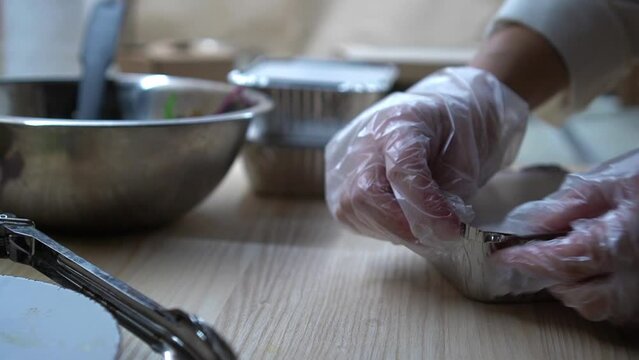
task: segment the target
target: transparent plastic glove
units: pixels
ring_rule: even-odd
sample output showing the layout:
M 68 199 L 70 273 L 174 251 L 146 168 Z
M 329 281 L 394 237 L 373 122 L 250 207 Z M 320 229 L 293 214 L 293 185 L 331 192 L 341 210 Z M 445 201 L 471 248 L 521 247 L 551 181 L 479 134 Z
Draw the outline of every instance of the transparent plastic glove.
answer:
M 472 211 L 465 203 L 492 175 L 512 161 L 520 145 L 528 115 L 528 106 L 524 101 L 489 73 L 470 67 L 444 69 L 424 79 L 404 93 L 395 93 L 382 100 L 360 115 L 332 139 L 326 150 L 326 199 L 331 212 L 338 219 L 357 231 L 375 237 L 413 245 L 428 246 L 459 232 L 459 221 L 469 221 L 473 216 Z
M 639 149 L 607 162 L 586 173 L 570 175 L 558 191 L 542 200 L 525 204 L 513 210 L 507 219 L 507 223 L 525 233 L 566 231 L 572 229 L 566 237 L 546 242 L 536 242 L 499 251 L 494 256 L 497 262 L 519 272 L 518 276 L 529 276 L 546 284 L 552 294 L 569 307 L 575 308 L 581 315 L 590 320 L 611 320 L 616 322 L 639 321 Z M 538 290 L 522 288 L 517 291 Z M 532 284 L 541 282 L 532 280 Z

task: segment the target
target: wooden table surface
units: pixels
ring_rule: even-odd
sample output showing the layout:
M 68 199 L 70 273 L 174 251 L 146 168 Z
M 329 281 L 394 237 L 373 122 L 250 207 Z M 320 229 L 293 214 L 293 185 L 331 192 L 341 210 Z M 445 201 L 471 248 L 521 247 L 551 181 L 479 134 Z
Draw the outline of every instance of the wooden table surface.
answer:
M 616 328 L 605 323 L 590 323 L 557 303 L 498 305 L 484 304 L 465 299 L 450 286 L 421 258 L 403 247 L 354 235 L 333 221 L 321 200 L 261 199 L 250 193 L 242 167 L 236 164 L 221 186 L 200 206 L 176 223 L 157 231 L 117 238 L 55 238 L 82 256 L 168 307 L 177 307 L 201 315 L 229 340 L 242 359 L 622 359 L 639 358 L 639 331 Z M 121 359 L 159 358 L 142 343 L 125 331 Z M 44 278 L 28 268 L 1 260 L 0 273 Z

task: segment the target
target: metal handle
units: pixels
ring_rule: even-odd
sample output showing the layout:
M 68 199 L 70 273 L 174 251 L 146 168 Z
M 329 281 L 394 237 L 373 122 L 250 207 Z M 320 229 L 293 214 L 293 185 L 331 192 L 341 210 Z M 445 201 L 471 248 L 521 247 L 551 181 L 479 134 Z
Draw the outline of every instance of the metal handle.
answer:
M 43 233 L 37 230 L 31 220 L 17 218 L 10 214 L 0 214 L 0 257 L 8 258 L 13 261 L 29 265 L 64 287 L 77 291 L 91 298 L 106 307 L 122 325 L 144 341 L 155 351 L 162 354 L 167 359 L 222 360 L 235 359 L 232 350 L 216 332 L 200 318 L 195 315 L 184 312 L 178 309 L 166 309 L 123 282 L 108 274 L 61 245 Z

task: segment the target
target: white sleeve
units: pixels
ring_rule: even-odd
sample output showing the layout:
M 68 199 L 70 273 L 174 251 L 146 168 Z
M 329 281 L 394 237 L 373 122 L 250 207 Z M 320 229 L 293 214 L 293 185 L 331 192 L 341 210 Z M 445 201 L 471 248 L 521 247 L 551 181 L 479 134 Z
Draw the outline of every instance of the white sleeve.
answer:
M 568 97 L 568 105 L 572 110 L 584 107 L 597 95 L 609 89 L 620 81 L 639 54 L 639 1 L 635 0 L 507 0 L 499 10 L 492 25 L 492 31 L 505 23 L 514 22 L 529 27 L 548 39 L 563 59 L 569 72 L 570 82 Z

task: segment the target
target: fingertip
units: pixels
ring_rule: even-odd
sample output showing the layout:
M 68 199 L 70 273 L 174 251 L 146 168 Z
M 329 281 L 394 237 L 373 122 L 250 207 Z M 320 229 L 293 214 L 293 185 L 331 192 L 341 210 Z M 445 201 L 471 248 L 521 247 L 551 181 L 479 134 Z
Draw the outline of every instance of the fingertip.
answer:
M 553 240 L 545 241 L 532 241 L 525 244 L 502 249 L 494 253 L 493 256 L 498 264 L 515 269 L 523 273 L 533 277 L 542 278 L 560 281 L 572 280 L 574 276 L 569 273 L 567 274 L 564 268 L 566 265 L 556 249 L 566 245 L 566 237 Z
M 543 199 L 522 204 L 511 211 L 507 216 L 505 222 L 510 224 L 514 228 L 520 228 L 518 232 L 538 233 L 547 232 L 559 232 L 571 230 L 571 222 L 580 219 L 590 219 L 601 215 L 609 210 L 611 206 L 605 200 L 593 185 L 582 184 L 578 186 L 573 184 L 573 187 L 563 188 Z
M 440 226 L 441 228 L 436 230 L 441 238 L 445 240 L 454 239 L 458 239 L 461 231 L 461 226 L 462 224 L 460 218 L 452 211 L 449 216 L 444 218 Z
M 599 230 L 594 225 L 586 231 L 573 231 L 568 236 L 546 241 L 536 241 L 521 245 L 500 250 L 494 254 L 496 261 L 519 270 L 532 276 L 547 278 L 562 282 L 577 282 L 611 272 L 613 266 L 608 249 L 601 246 L 600 237 L 606 233 Z M 596 225 L 596 220 L 590 222 Z
M 534 254 L 535 252 L 533 244 L 525 244 L 527 245 L 522 245 L 505 248 L 493 253 L 492 258 L 499 264 L 510 267 L 519 268 L 525 264 L 527 268 L 535 264 L 534 260 L 535 260 Z

